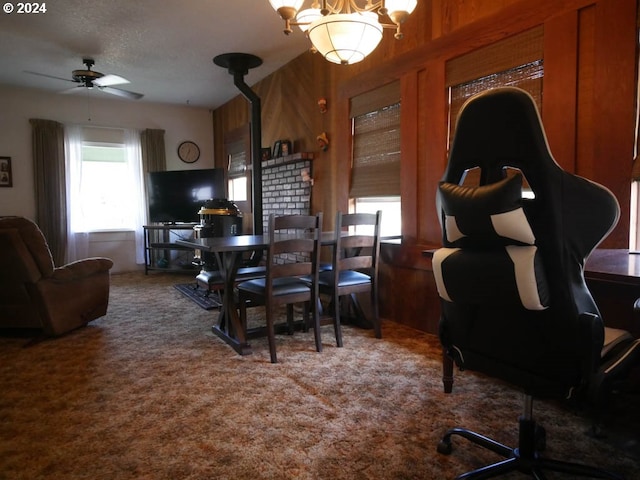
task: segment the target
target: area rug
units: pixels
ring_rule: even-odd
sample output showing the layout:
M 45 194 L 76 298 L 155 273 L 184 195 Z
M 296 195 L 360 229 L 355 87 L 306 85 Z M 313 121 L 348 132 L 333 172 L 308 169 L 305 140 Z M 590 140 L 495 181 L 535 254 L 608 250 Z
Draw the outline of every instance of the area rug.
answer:
M 443 393 L 440 345 L 436 337 L 384 319 L 381 339 L 376 339 L 372 331 L 346 325 L 343 330 L 344 347 L 337 348 L 331 324 L 322 328 L 322 353 L 316 352 L 312 331 L 276 336 L 279 364 L 270 364 L 266 338 L 251 339 L 252 355 L 240 356 L 210 331 L 217 312 L 202 309 L 174 288 L 175 274 L 113 274 L 108 315 L 65 336 L 28 345 L 24 338 L 0 337 L 0 480 L 444 480 L 498 459 L 495 455 L 456 437 L 451 455 L 437 454 L 437 443 L 447 428 L 464 425 L 512 446 L 517 440 L 517 418 L 522 412 L 522 393 L 505 384 L 470 372 L 457 372 L 453 393 Z M 639 480 L 640 462 L 635 450 L 623 449 L 610 440 L 584 435 L 591 421 L 581 413 L 552 402 L 535 402 L 535 415 L 548 432 L 545 456 L 606 466 L 633 480 Z M 640 433 L 637 401 L 630 409 L 612 410 L 625 439 L 635 441 Z M 565 475 L 549 475 L 549 480 L 572 478 Z M 502 478 L 516 480 L 524 477 L 517 473 Z M 262 314 L 257 307 L 249 312 L 257 317 Z
M 218 294 L 214 292 L 207 295 L 207 291 L 205 289 L 198 287 L 195 283 L 188 284 L 177 284 L 173 287 L 203 309 L 208 310 L 216 309 L 222 306 L 218 299 Z

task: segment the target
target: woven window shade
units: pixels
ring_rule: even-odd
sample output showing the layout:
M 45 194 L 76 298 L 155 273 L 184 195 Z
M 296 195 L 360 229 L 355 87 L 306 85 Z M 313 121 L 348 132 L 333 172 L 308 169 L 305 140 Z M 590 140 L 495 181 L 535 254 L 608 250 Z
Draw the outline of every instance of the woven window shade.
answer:
M 350 102 L 350 116 L 353 122 L 353 150 L 350 194 L 351 198 L 377 196 L 400 195 L 400 82 L 396 81 L 352 98 Z
M 229 154 L 228 175 L 229 179 L 234 178 L 242 177 L 246 175 L 247 163 L 247 152 L 243 151 L 237 151 L 239 152 Z
M 519 66 L 539 60 L 543 58 L 543 27 L 540 26 L 486 46 L 459 57 L 449 60 L 446 65 L 446 86 L 448 87 L 465 83 L 500 72 L 506 71 Z
M 400 195 L 400 103 L 398 102 L 373 112 L 354 117 L 352 182 L 350 192 L 351 198 L 378 196 Z
M 502 86 L 514 86 L 524 89 L 532 95 L 540 112 L 542 105 L 543 53 L 543 27 L 541 26 L 521 33 L 448 61 L 446 65 L 446 85 L 450 90 L 450 109 L 449 113 L 450 129 L 450 140 L 454 131 L 458 113 L 466 100 L 475 94 L 491 88 Z
M 399 102 L 401 97 L 399 80 L 352 98 L 350 99 L 350 117 L 353 118 L 372 112 L 379 110 L 387 106 L 395 104 Z
M 450 92 L 450 139 L 453 134 L 458 114 L 464 103 L 472 96 L 485 90 L 502 86 L 512 86 L 521 88 L 531 94 L 539 110 L 542 111 L 542 93 L 544 69 L 542 60 L 538 60 L 527 64 L 516 67 L 506 71 L 500 72 L 465 83 L 451 87 Z

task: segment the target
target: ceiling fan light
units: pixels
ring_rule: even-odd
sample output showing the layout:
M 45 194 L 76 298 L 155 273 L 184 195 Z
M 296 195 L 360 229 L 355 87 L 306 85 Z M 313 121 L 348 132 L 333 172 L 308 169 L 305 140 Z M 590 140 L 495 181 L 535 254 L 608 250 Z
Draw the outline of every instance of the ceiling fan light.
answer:
M 309 38 L 316 49 L 329 61 L 339 64 L 353 64 L 361 61 L 373 51 L 382 39 L 383 29 L 382 25 L 377 21 L 377 14 L 370 12 L 362 13 L 340 14 L 327 15 L 313 22 L 308 29 Z
M 321 18 L 322 16 L 321 10 L 317 8 L 309 8 L 299 12 L 296 17 L 296 21 L 299 23 L 299 27 L 303 32 L 307 31 L 311 23 Z

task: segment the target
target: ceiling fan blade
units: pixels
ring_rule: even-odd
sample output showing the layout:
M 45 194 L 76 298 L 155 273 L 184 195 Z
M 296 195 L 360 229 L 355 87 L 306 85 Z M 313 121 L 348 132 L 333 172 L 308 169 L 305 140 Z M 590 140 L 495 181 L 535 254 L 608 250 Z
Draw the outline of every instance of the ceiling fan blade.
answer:
M 83 92 L 85 89 L 85 87 L 83 85 L 79 85 L 63 91 L 62 91 L 58 93 L 65 94 L 74 94 Z
M 93 79 L 93 84 L 100 87 L 104 87 L 124 84 L 131 83 L 126 79 L 117 75 L 112 74 L 108 74 L 94 80 Z
M 101 91 L 119 96 L 133 100 L 137 100 L 143 97 L 145 95 L 137 93 L 119 89 L 110 87 L 99 87 Z
M 68 78 L 64 78 L 50 75 L 31 71 L 23 71 L 24 73 L 45 77 L 60 80 L 70 82 L 74 82 L 75 84 L 74 80 Z

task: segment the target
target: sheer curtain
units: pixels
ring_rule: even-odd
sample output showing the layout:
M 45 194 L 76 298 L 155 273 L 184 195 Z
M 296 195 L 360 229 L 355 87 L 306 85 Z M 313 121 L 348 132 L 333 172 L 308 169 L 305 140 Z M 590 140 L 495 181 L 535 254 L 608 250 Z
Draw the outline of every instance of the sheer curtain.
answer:
M 89 187 L 90 181 L 85 185 L 85 176 L 90 179 L 90 175 L 83 175 L 83 144 L 91 140 L 87 137 L 84 127 L 80 125 L 67 125 L 65 129 L 65 142 L 67 175 L 66 180 L 66 191 L 68 200 L 68 220 L 67 225 L 68 233 L 67 252 L 68 262 L 90 256 L 89 245 L 89 229 L 96 229 L 95 222 L 89 222 L 88 216 L 96 213 L 86 210 L 86 205 L 90 205 L 90 199 L 87 195 L 96 194 Z M 126 165 L 126 173 L 120 185 L 114 185 L 114 194 L 127 199 L 121 198 L 127 205 L 127 216 L 122 228 L 134 230 L 135 242 L 135 258 L 137 264 L 145 264 L 144 249 L 143 226 L 146 222 L 146 196 L 144 186 L 144 179 L 140 139 L 140 132 L 134 129 L 121 129 L 124 146 Z M 94 226 L 88 228 L 87 224 Z
M 69 262 L 89 257 L 89 235 L 84 226 L 82 220 L 83 215 L 82 212 L 83 202 L 81 193 L 82 177 L 82 153 L 83 131 L 81 126 L 77 125 L 67 125 L 65 129 L 65 136 L 66 166 L 67 170 L 66 181 L 66 194 L 68 199 L 67 246 L 67 259 Z
M 135 193 L 136 197 L 133 203 L 135 227 L 136 264 L 144 264 L 145 262 L 143 225 L 146 225 L 147 217 L 145 179 L 142 162 L 141 135 L 139 131 L 135 130 L 127 129 L 124 133 L 127 164 L 130 177 L 136 186 Z

